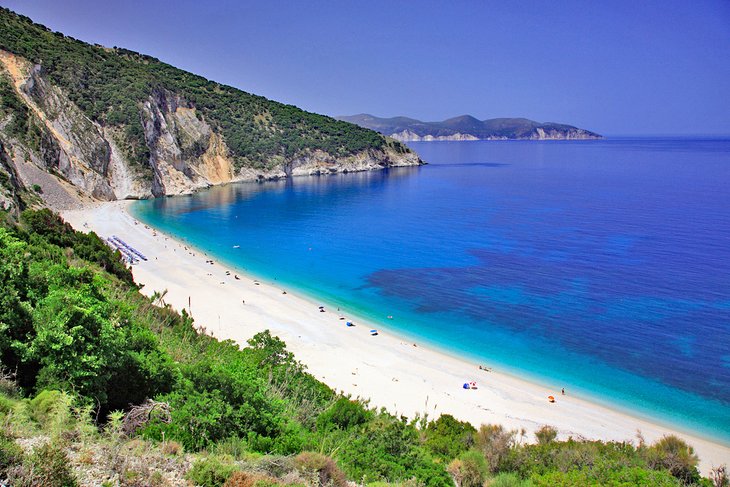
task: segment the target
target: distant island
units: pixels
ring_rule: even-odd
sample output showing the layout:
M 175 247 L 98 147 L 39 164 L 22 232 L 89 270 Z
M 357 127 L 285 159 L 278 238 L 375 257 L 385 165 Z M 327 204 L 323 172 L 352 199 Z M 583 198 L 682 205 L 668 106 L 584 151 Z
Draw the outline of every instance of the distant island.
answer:
M 499 118 L 480 120 L 470 115 L 464 115 L 437 122 L 426 122 L 406 117 L 380 118 L 365 113 L 351 116 L 340 116 L 335 118 L 376 131 L 400 141 L 466 140 L 571 140 L 602 139 L 601 135 L 587 130 L 568 125 L 551 122 L 542 123 L 523 118 Z

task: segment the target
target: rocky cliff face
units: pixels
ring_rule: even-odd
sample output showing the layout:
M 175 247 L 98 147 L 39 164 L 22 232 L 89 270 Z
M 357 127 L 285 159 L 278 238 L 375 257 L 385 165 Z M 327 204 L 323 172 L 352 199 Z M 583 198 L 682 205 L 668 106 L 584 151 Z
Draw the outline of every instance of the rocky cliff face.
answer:
M 238 181 L 291 177 L 298 175 L 370 170 L 393 166 L 417 165 L 422 163 L 414 153 L 398 151 L 387 146 L 381 150 L 367 150 L 345 157 L 337 157 L 322 151 L 312 151 L 288 160 L 282 157 L 263 169 L 244 167 L 236 169 L 224 137 L 208 123 L 194 105 L 179 95 L 162 89 L 154 90 L 139 108 L 147 150 L 146 163 L 140 163 L 127 153 L 117 128 L 104 127 L 88 118 L 61 89 L 53 85 L 44 74 L 42 67 L 8 52 L 0 51 L 0 75 L 11 84 L 17 98 L 27 112 L 28 122 L 33 129 L 32 136 L 22 137 L 5 129 L 12 117 L 27 116 L 17 113 L 5 113 L 4 120 L 0 120 L 0 141 L 7 161 L 4 180 L 9 179 L 16 169 L 30 164 L 52 174 L 98 200 L 156 197 L 189 193 L 208 186 Z M 1 204 L 11 204 L 7 197 Z
M 402 130 L 404 131 L 394 133 L 389 136 L 402 142 L 415 141 L 457 141 L 480 140 L 478 137 L 470 134 L 463 134 L 458 132 L 450 135 L 433 135 L 429 134 L 425 135 L 420 135 L 410 130 Z
M 537 128 L 528 134 L 517 137 L 512 137 L 495 135 L 491 135 L 480 138 L 471 134 L 455 133 L 451 135 L 420 135 L 408 130 L 405 130 L 391 134 L 390 137 L 402 142 L 419 141 L 463 141 L 486 140 L 589 140 L 598 138 L 595 135 L 581 129 L 561 130 L 546 130 L 542 128 Z
M 5 147 L 0 140 L 0 210 L 16 213 L 22 208 L 22 203 L 20 198 L 21 184 L 13 163 L 6 151 Z
M 529 136 L 524 138 L 531 140 L 587 140 L 599 138 L 594 134 L 583 129 L 573 128 L 565 130 L 545 129 L 538 127 L 531 132 Z

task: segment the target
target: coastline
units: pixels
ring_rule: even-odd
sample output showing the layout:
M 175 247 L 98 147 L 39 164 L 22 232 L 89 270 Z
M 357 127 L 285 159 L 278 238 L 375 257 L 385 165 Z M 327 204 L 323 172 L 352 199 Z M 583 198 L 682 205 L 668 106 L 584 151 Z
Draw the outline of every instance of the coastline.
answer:
M 356 326 L 349 329 L 341 319 L 336 310 L 319 311 L 317 302 L 296 293 L 283 294 L 284 288 L 257 279 L 215 259 L 215 265 L 208 264 L 209 256 L 185 243 L 137 221 L 127 210 L 130 201 L 96 204 L 83 209 L 62 212 L 63 217 L 77 229 L 83 231 L 93 230 L 103 238 L 116 234 L 150 258 L 133 267 L 135 281 L 144 285 L 143 294 L 167 290 L 164 300 L 179 311 L 189 306 L 197 325 L 206 327 L 206 332 L 220 339 L 232 339 L 242 344 L 254 334 L 267 328 L 286 342 L 288 347 L 316 378 L 337 390 L 353 396 L 370 399 L 370 406 L 385 407 L 391 412 L 411 417 L 419 413 L 434 418 L 445 412 L 478 426 L 483 423 L 503 424 L 506 428 L 527 429 L 526 440 L 531 440 L 536 429 L 545 424 L 557 427 L 560 438 L 573 437 L 620 441 L 634 441 L 638 429 L 649 443 L 670 432 L 682 437 L 693 446 L 700 457 L 702 474 L 730 459 L 730 447 L 693 435 L 680 432 L 585 399 L 560 394 L 560 386 L 542 384 L 500 372 L 479 370 L 477 364 L 407 340 L 382 328 L 377 338 L 369 336 L 370 324 L 356 320 Z M 478 381 L 479 390 L 464 390 L 460 386 L 467 381 Z M 548 394 L 558 398 L 555 404 L 548 403 Z

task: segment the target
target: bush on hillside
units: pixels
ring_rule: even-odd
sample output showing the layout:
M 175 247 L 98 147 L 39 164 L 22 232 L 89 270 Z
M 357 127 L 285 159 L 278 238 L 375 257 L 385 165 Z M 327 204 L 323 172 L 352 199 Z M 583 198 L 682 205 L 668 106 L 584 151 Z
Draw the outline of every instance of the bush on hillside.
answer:
M 303 452 L 295 457 L 295 463 L 299 469 L 305 474 L 314 475 L 312 480 L 316 480 L 316 485 L 323 487 L 345 487 L 347 483 L 345 475 L 331 458 L 321 454 L 313 452 Z
M 196 461 L 186 475 L 186 478 L 192 482 L 197 486 L 204 487 L 220 487 L 224 485 L 229 478 L 237 469 L 231 457 L 212 455 Z
M 537 440 L 538 444 L 547 444 L 555 440 L 557 436 L 557 430 L 553 427 L 548 425 L 544 425 L 535 432 L 535 436 Z
M 420 443 L 417 430 L 406 422 L 405 418 L 398 419 L 381 414 L 365 425 L 336 456 L 340 465 L 350 478 L 368 482 L 381 480 L 404 481 L 414 478 L 428 486 L 451 486 L 451 480 L 443 465 L 436 464 Z
M 477 430 L 469 423 L 456 420 L 453 416 L 447 414 L 443 414 L 436 420 L 428 423 L 424 431 L 425 439 L 424 445 L 431 453 L 434 457 L 438 458 L 443 462 L 447 462 L 452 459 L 456 458 L 471 448 L 474 444 L 474 436 Z
M 672 435 L 668 435 L 660 439 L 646 451 L 647 461 L 650 467 L 656 469 L 666 469 L 676 478 L 685 483 L 696 483 L 701 479 L 697 467 L 699 460 L 692 447 L 679 437 Z
M 19 468 L 11 469 L 9 473 L 10 485 L 16 485 L 20 487 L 33 487 L 37 486 L 50 487 L 76 487 L 78 483 L 70 465 L 70 461 L 64 450 L 57 445 L 47 443 L 36 448 L 33 452 Z
M 481 452 L 474 450 L 469 450 L 450 463 L 448 469 L 458 487 L 482 487 L 489 472 L 489 466 Z
M 505 459 L 514 445 L 515 431 L 506 431 L 502 425 L 481 425 L 475 436 L 476 448 L 480 450 L 484 455 L 487 461 L 490 472 L 497 472 Z
M 6 478 L 8 470 L 22 463 L 24 456 L 23 451 L 19 445 L 15 441 L 13 437 L 4 428 L 0 428 L 0 479 Z
M 566 471 L 552 471 L 531 476 L 529 480 L 532 487 L 582 486 L 611 487 L 635 486 L 658 487 L 679 487 L 683 484 L 666 471 L 655 471 L 634 467 L 617 469 L 600 469 L 600 470 L 585 468 Z
M 366 409 L 358 401 L 353 401 L 346 397 L 341 397 L 334 402 L 330 407 L 320 414 L 317 420 L 317 429 L 325 431 L 332 428 L 347 430 L 363 424 L 369 419 L 369 415 Z

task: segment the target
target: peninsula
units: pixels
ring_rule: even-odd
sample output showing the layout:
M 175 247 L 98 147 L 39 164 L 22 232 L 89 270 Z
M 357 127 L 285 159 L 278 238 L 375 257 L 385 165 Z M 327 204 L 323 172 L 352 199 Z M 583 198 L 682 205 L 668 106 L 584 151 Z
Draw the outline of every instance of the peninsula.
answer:
M 464 115 L 437 122 L 426 122 L 406 117 L 380 118 L 365 113 L 351 116 L 340 116 L 336 118 L 379 132 L 399 141 L 472 140 L 570 140 L 601 139 L 601 135 L 581 128 L 552 122 L 541 123 L 523 118 L 499 118 L 480 120 L 470 115 Z

